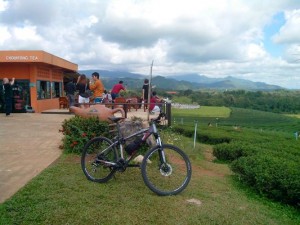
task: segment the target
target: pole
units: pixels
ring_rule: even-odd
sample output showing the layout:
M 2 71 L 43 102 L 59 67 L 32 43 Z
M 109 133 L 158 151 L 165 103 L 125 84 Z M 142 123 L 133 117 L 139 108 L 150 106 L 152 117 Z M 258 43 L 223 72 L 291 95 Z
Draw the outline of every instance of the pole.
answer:
M 198 121 L 195 121 L 195 126 L 194 139 L 194 148 L 195 150 L 196 139 L 197 129 L 197 125 Z
M 166 111 L 168 123 L 168 126 L 171 126 L 172 123 L 171 122 L 172 117 L 171 116 L 171 103 L 167 102 L 169 103 L 166 103 Z M 175 123 L 175 117 L 174 119 L 174 125 Z
M 147 119 L 149 122 L 150 118 L 149 120 L 150 109 L 149 111 L 150 107 L 150 99 L 152 92 L 152 74 L 153 60 L 152 61 L 152 62 L 150 66 L 150 74 L 149 83 L 148 98 L 147 102 L 148 106 L 147 108 L 148 110 L 147 115 Z

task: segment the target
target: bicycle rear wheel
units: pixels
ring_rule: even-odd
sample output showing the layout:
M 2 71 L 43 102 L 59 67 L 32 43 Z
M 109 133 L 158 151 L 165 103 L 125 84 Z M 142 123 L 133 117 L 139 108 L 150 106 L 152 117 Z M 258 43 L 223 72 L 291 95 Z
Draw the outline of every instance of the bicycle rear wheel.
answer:
M 186 188 L 191 178 L 192 170 L 190 161 L 188 157 L 182 150 L 175 146 L 166 144 L 161 147 L 157 146 L 148 151 L 144 157 L 141 168 L 142 176 L 146 186 L 155 193 L 161 196 L 172 195 L 178 194 Z M 163 154 L 166 162 L 163 162 Z
M 83 150 L 81 158 L 81 166 L 84 173 L 87 178 L 92 181 L 102 183 L 107 182 L 113 176 L 116 171 L 114 167 L 110 164 L 115 162 L 117 157 L 115 146 L 114 148 L 113 143 L 110 139 L 103 137 L 96 137 L 87 142 Z

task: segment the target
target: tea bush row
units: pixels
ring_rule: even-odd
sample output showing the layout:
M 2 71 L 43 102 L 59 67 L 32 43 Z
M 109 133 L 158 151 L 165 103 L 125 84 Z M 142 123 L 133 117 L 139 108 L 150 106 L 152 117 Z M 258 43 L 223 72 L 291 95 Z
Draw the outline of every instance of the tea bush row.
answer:
M 197 133 L 197 140 L 209 144 L 213 144 L 213 154 L 220 160 L 229 162 L 233 171 L 242 179 L 239 179 L 253 188 L 259 193 L 275 200 L 294 205 L 300 206 L 300 148 L 299 141 L 290 136 L 282 135 L 283 133 L 266 131 L 262 132 L 257 130 L 244 128 L 239 130 L 236 130 L 230 127 L 200 127 Z M 187 126 L 174 126 L 172 129 L 186 136 L 190 137 L 194 137 L 194 128 Z
M 264 153 L 262 154 L 256 154 L 248 156 L 241 157 L 233 161 L 230 166 L 233 172 L 235 172 L 241 179 L 245 183 L 252 187 L 260 193 L 270 198 L 286 203 L 300 207 L 300 160 L 287 160 L 282 157 L 276 156 L 269 154 Z
M 216 145 L 213 148 L 213 155 L 219 159 L 219 160 L 226 161 L 230 162 L 243 156 L 247 156 L 255 154 L 255 153 L 263 151 L 264 150 L 259 147 L 251 145 L 253 144 L 243 142 L 241 141 L 233 141 L 230 143 L 224 143 Z
M 198 141 L 209 144 L 213 144 L 212 145 L 226 142 L 227 143 L 231 141 L 231 138 L 225 134 L 224 135 L 218 134 L 214 132 L 210 133 L 206 132 L 197 132 L 197 136 L 196 137 Z M 193 137 L 195 132 L 193 128 L 177 125 L 175 126 L 173 126 L 172 129 L 173 131 L 183 135 L 187 137 Z

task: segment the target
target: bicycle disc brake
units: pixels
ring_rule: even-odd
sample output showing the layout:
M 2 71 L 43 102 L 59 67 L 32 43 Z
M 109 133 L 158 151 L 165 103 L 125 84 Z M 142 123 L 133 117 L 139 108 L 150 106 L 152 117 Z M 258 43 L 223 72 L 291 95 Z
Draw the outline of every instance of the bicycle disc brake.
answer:
M 172 167 L 171 165 L 167 163 L 163 163 L 160 167 L 160 173 L 164 176 L 170 176 L 172 173 Z

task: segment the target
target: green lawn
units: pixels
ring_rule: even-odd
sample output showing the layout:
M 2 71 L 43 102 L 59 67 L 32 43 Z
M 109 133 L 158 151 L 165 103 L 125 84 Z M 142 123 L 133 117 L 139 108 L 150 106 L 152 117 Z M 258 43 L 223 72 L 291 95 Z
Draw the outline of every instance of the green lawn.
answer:
M 81 171 L 79 155 L 63 155 L 53 164 L 30 182 L 10 199 L 0 205 L 0 224 L 6 225 L 15 224 L 70 224 L 74 225 L 93 224 L 163 224 L 231 224 L 255 225 L 260 224 L 300 224 L 300 214 L 296 209 L 267 200 L 258 196 L 246 188 L 239 185 L 233 177 L 231 172 L 226 164 L 213 163 L 211 146 L 199 144 L 193 149 L 192 140 L 172 133 L 164 132 L 162 136 L 164 141 L 175 144 L 184 149 L 191 158 L 193 169 L 192 179 L 187 189 L 177 196 L 165 197 L 160 197 L 151 192 L 144 184 L 139 169 L 135 168 L 130 168 L 123 173 L 118 173 L 115 178 L 105 184 L 94 183 L 87 180 Z M 200 200 L 201 205 L 195 205 L 186 201 L 192 199 Z
M 172 116 L 177 117 L 183 117 L 187 116 L 192 117 L 210 117 L 217 118 L 221 117 L 222 118 L 226 118 L 230 116 L 230 108 L 224 107 L 205 106 L 201 106 L 200 108 L 196 109 L 184 109 L 172 108 Z

